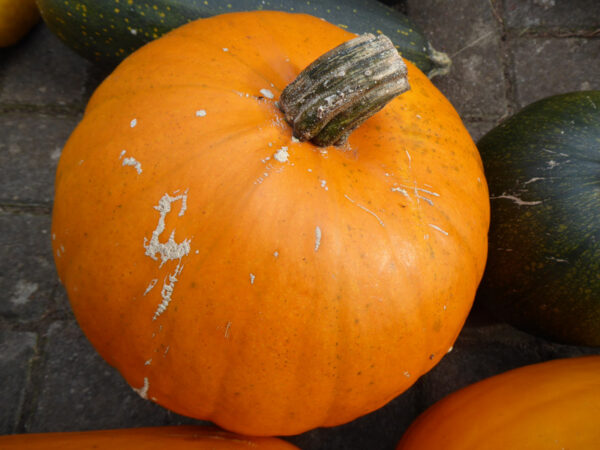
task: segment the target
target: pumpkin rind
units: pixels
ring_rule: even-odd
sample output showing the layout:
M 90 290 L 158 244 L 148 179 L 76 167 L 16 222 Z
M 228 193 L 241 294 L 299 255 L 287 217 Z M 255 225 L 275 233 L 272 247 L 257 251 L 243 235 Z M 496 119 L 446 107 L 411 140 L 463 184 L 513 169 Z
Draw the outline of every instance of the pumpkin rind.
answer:
M 414 63 L 431 77 L 447 73 L 451 63 L 447 55 L 432 48 L 425 36 L 409 18 L 375 0 L 345 0 L 343 4 L 334 0 L 307 1 L 297 0 L 283 0 L 267 2 L 260 0 L 230 0 L 226 2 L 197 0 L 155 0 L 152 4 L 138 0 L 126 2 L 79 0 L 36 0 L 43 17 L 49 28 L 69 46 L 87 58 L 113 67 L 129 54 L 146 43 L 177 27 L 193 20 L 225 13 L 269 9 L 297 13 L 304 13 L 319 17 L 355 33 L 384 33 L 390 37 L 404 57 Z
M 484 449 L 488 450 L 523 449 L 537 450 L 554 448 L 587 449 L 597 448 L 600 441 L 600 428 L 598 422 L 600 407 L 600 356 L 591 356 L 549 361 L 518 368 L 476 383 L 447 396 L 426 410 L 408 429 L 397 446 L 397 450 L 469 450 Z
M 600 204 L 597 163 L 600 147 L 600 91 L 582 91 L 550 97 L 533 103 L 488 133 L 478 142 L 490 188 L 492 215 L 488 264 L 477 300 L 508 322 L 532 333 L 566 343 L 594 346 L 600 346 Z
M 344 149 L 297 142 L 276 104 L 280 91 L 317 57 L 354 35 L 311 16 L 272 12 L 228 14 L 191 23 L 144 47 L 123 62 L 92 96 L 83 118 L 64 148 L 57 172 L 52 235 L 57 267 L 80 325 L 101 355 L 143 396 L 184 415 L 205 419 L 242 434 L 265 435 L 296 434 L 315 427 L 342 424 L 382 406 L 407 388 L 441 359 L 453 344 L 468 313 L 485 263 L 489 210 L 487 189 L 477 149 L 451 105 L 419 70 L 407 64 L 411 89 L 355 130 Z
M 282 439 L 240 436 L 213 428 L 197 426 L 163 426 L 125 429 L 73 432 L 36 433 L 0 436 L 0 447 L 4 450 L 18 449 L 41 450 L 109 450 L 119 449 L 162 450 L 168 449 L 177 450 L 239 450 L 246 449 L 269 450 L 292 450 L 298 448 Z

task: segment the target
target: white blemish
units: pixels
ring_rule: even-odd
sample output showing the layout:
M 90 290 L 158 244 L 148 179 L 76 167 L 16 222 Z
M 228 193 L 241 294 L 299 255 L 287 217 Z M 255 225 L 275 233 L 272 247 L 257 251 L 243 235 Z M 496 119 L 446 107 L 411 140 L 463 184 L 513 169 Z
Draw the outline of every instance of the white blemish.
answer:
M 161 292 L 162 301 L 158 306 L 153 316 L 153 320 L 156 320 L 161 314 L 165 312 L 168 306 L 171 301 L 174 288 L 180 274 L 183 268 L 183 266 L 180 261 L 172 274 L 170 274 L 165 278 Z
M 310 173 L 312 173 L 312 169 L 311 170 L 310 168 L 306 170 Z
M 54 232 L 52 235 L 52 240 L 55 240 L 56 239 L 56 235 Z
M 279 254 L 278 250 L 277 252 L 276 250 L 273 254 L 275 258 L 278 258 Z
M 292 135 L 291 139 L 292 143 L 300 143 L 301 141 L 299 139 Z
M 145 296 L 154 288 L 158 281 L 158 279 L 152 279 L 146 289 L 143 295 L 144 296 Z
M 319 226 L 316 226 L 315 231 L 315 249 L 314 247 L 315 252 L 318 251 L 318 250 L 320 246 L 322 236 L 322 232 Z
M 551 256 L 549 257 L 547 257 L 547 259 L 555 262 L 562 263 L 569 263 L 569 261 L 565 259 L 558 258 Z
M 137 36 L 137 31 L 138 33 L 137 29 L 132 29 L 131 28 L 130 33 L 135 36 L 136 34 Z
M 283 146 L 278 150 L 277 150 L 273 156 L 276 160 L 283 163 L 288 161 L 289 154 L 288 152 L 288 148 L 289 147 Z
M 148 399 L 147 395 L 148 393 L 149 385 L 149 381 L 147 377 L 144 377 L 144 383 L 142 387 L 140 388 L 132 388 L 138 395 L 144 399 Z
M 256 278 L 254 274 L 252 273 L 250 273 L 250 284 L 254 284 L 255 278 Z
M 37 291 L 39 287 L 37 283 L 26 281 L 28 280 L 19 280 L 16 285 L 14 289 L 13 294 L 10 300 L 13 304 L 18 306 L 26 304 L 29 300 L 31 295 Z
M 221 49 L 225 52 L 228 52 L 229 50 L 229 49 L 225 47 Z
M 122 165 L 125 166 L 131 166 L 135 168 L 138 174 L 142 174 L 142 170 L 141 163 L 136 160 L 136 159 L 132 157 L 128 157 L 123 159 Z
M 145 361 L 144 365 L 147 366 L 151 365 L 152 361 L 152 358 L 148 359 L 147 361 Z
M 444 230 L 438 226 L 434 224 L 429 224 L 427 225 L 434 229 L 438 231 L 447 236 L 448 236 L 448 232 Z
M 122 159 L 122 166 L 131 166 L 135 168 L 138 174 L 142 174 L 142 168 L 141 163 L 136 160 L 135 158 L 131 157 L 124 157 L 126 153 L 126 150 L 122 150 L 120 154 L 119 159 Z
M 232 324 L 231 321 L 228 321 L 226 325 L 225 330 L 224 336 L 225 338 L 229 338 L 230 329 Z
M 133 128 L 137 125 L 137 119 L 135 118 L 133 119 L 132 119 L 130 123 L 130 127 Z
M 531 183 L 543 180 L 545 180 L 545 178 L 543 177 L 534 177 L 529 180 L 523 183 L 523 185 L 527 185 Z
M 207 113 L 206 112 L 205 110 L 197 110 L 195 113 L 196 117 L 205 117 Z
M 547 164 L 547 169 L 550 170 L 554 168 L 559 165 L 559 163 L 553 160 L 549 160 Z
M 513 195 L 503 194 L 501 194 L 503 195 L 490 197 L 491 200 L 502 199 L 506 199 L 511 200 L 520 206 L 531 206 L 538 205 L 542 203 L 542 201 L 525 201 Z
M 410 377 L 410 373 L 408 371 L 404 371 L 404 373 L 403 373 L 405 377 L 408 377 L 406 378 Z
M 156 229 L 152 233 L 151 239 L 144 238 L 144 242 L 145 254 L 155 260 L 158 260 L 157 254 L 161 259 L 161 267 L 166 261 L 180 259 L 189 254 L 191 239 L 186 239 L 179 243 L 175 242 L 174 236 L 175 230 L 173 230 L 167 242 L 164 243 L 159 241 L 159 237 L 163 232 L 165 228 L 165 217 L 171 210 L 172 203 L 176 201 L 181 201 L 181 207 L 179 212 L 179 216 L 183 216 L 187 207 L 187 189 L 183 194 L 172 196 L 165 194 L 159 201 L 158 205 L 154 207 L 160 215 Z
M 417 114 L 416 113 L 416 118 L 420 119 L 423 117 L 421 115 Z
M 372 215 L 377 219 L 381 226 L 385 226 L 384 222 L 380 219 L 378 215 L 364 206 L 351 199 L 348 195 L 344 194 L 344 197 L 351 202 L 365 211 Z
M 408 166 L 409 170 L 411 168 L 411 164 L 412 160 L 410 153 L 409 154 L 408 150 L 405 150 L 406 156 L 407 154 L 408 162 Z
M 321 180 L 320 183 L 321 187 L 325 190 L 327 191 L 328 189 L 327 185 L 327 181 L 325 180 Z
M 452 346 L 448 349 L 447 353 L 449 353 L 453 351 L 453 346 Z
M 403 194 L 405 197 L 409 197 L 408 191 L 405 189 L 398 187 L 393 187 L 392 186 L 391 191 L 395 192 L 399 192 Z
M 264 89 L 264 88 L 260 90 L 260 93 L 265 97 L 269 99 L 273 99 L 274 98 L 274 94 L 268 89 Z

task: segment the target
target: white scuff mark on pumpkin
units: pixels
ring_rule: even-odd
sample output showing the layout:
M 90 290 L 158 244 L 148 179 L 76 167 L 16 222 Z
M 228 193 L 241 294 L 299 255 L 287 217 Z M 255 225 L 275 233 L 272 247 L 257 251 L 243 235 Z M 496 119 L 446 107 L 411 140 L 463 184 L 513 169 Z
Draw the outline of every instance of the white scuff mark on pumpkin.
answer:
M 147 395 L 148 393 L 149 385 L 149 381 L 147 377 L 144 377 L 143 386 L 140 388 L 136 388 L 132 387 L 132 388 L 138 395 L 144 399 L 148 399 Z
M 291 138 L 292 143 L 300 143 L 301 141 L 299 139 L 292 135 Z
M 195 113 L 196 117 L 205 117 L 207 115 L 206 110 L 202 109 L 201 110 L 197 110 Z
M 410 377 L 410 373 L 408 371 L 404 371 L 403 375 L 408 378 Z
M 277 252 L 276 250 L 273 254 L 274 257 L 277 258 L 278 258 L 279 254 L 278 250 Z
M 231 321 L 228 321 L 226 325 L 225 330 L 224 336 L 226 339 L 229 338 L 230 330 L 232 323 Z
M 284 146 L 283 146 L 275 152 L 273 156 L 276 160 L 282 163 L 287 162 L 288 160 L 289 155 L 288 151 L 288 147 Z
M 119 159 L 122 159 L 122 166 L 130 166 L 134 167 L 138 174 L 142 174 L 142 168 L 141 163 L 136 160 L 135 158 L 131 157 L 125 157 L 126 151 L 127 150 L 123 150 L 120 154 Z
M 174 235 L 176 230 L 173 230 L 167 242 L 160 242 L 159 239 L 165 228 L 165 219 L 167 214 L 171 211 L 172 203 L 177 201 L 181 201 L 181 207 L 178 215 L 183 216 L 187 208 L 187 189 L 183 194 L 172 196 L 166 194 L 159 200 L 158 205 L 154 207 L 160 214 L 157 226 L 150 239 L 144 238 L 144 247 L 146 250 L 145 254 L 155 260 L 160 256 L 161 261 L 160 268 L 166 261 L 180 259 L 189 254 L 191 239 L 184 239 L 181 243 L 176 243 Z
M 419 119 L 423 118 L 422 117 L 420 114 L 416 114 L 416 118 Z
M 384 222 L 381 219 L 376 213 L 370 210 L 364 206 L 358 203 L 352 199 L 346 194 L 344 194 L 344 197 L 351 202 L 360 208 L 372 215 L 377 219 L 381 226 L 385 226 Z
M 264 89 L 260 89 L 260 92 L 265 98 L 272 99 L 274 98 L 274 94 L 268 89 L 262 88 Z
M 447 353 L 451 353 L 453 350 L 453 346 L 451 346 L 447 351 Z
M 310 168 L 309 168 L 306 170 L 310 173 L 312 173 L 312 169 Z
M 529 180 L 523 183 L 524 186 L 534 182 L 541 181 L 547 179 L 544 177 L 534 177 Z
M 409 198 L 409 195 L 407 190 L 403 188 L 399 187 L 392 187 L 391 190 L 393 192 L 398 192 L 402 193 L 405 197 Z
M 81 159 L 78 163 L 78 165 L 82 165 L 84 162 L 83 158 L 82 161 Z
M 547 256 L 549 257 L 545 257 L 549 260 L 560 263 L 567 263 L 568 265 L 569 261 L 568 260 L 559 258 L 552 256 Z
M 252 284 L 253 286 L 256 277 L 254 277 L 256 276 L 252 273 L 249 274 L 250 278 L 250 284 Z
M 449 235 L 449 233 L 438 226 L 430 223 L 430 224 L 427 225 L 434 229 L 447 236 Z
M 37 283 L 24 280 L 19 280 L 16 284 L 12 295 L 10 299 L 11 303 L 17 306 L 24 305 L 29 301 L 31 296 L 38 290 L 39 286 Z
M 158 306 L 153 316 L 153 320 L 156 320 L 161 314 L 165 312 L 171 301 L 175 285 L 178 280 L 178 277 L 183 269 L 183 266 L 180 261 L 174 271 L 174 272 L 165 277 L 161 291 L 162 302 Z
M 133 119 L 132 119 L 130 123 L 130 127 L 133 128 L 137 125 L 137 119 L 135 118 Z
M 325 180 L 321 180 L 320 183 L 321 187 L 325 190 L 327 191 L 328 190 L 327 181 Z
M 502 195 L 490 197 L 490 200 L 505 199 L 510 200 L 517 204 L 519 206 L 533 206 L 541 204 L 544 201 L 525 201 L 521 199 L 514 195 L 511 195 L 503 193 Z
M 151 358 L 147 360 L 146 360 L 144 364 L 146 366 L 147 366 L 151 365 L 152 361 L 152 358 Z
M 154 288 L 158 281 L 156 278 L 151 280 L 144 293 L 143 296 L 145 296 Z
M 318 251 L 319 248 L 321 243 L 322 236 L 322 232 L 319 226 L 316 226 L 315 231 L 315 246 L 314 248 L 315 252 Z
M 224 47 L 221 49 L 225 52 L 228 52 L 230 50 L 226 47 Z
M 412 159 L 410 153 L 405 148 L 405 152 L 407 156 L 408 160 L 408 168 L 411 169 L 411 167 Z

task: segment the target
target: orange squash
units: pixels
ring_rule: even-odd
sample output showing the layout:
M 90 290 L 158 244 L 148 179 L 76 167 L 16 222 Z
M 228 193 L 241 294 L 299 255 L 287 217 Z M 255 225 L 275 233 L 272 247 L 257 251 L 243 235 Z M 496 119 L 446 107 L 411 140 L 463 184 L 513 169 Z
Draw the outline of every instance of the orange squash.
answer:
M 557 449 L 584 450 L 600 448 L 600 355 L 556 360 L 515 369 L 468 386 L 446 397 L 425 411 L 409 428 L 398 445 L 397 450 L 430 450 L 436 449 L 458 450 L 483 449 L 490 450 L 521 449 L 536 450 Z
M 7 450 L 17 449 L 38 450 L 113 450 L 123 449 L 134 450 L 240 450 L 245 449 L 268 450 L 289 450 L 298 449 L 293 445 L 280 439 L 264 437 L 251 437 L 241 436 L 209 427 L 191 426 L 165 426 L 161 427 L 74 432 L 37 433 L 0 436 L 0 448 Z
M 485 264 L 489 215 L 488 192 L 478 152 L 453 107 L 419 70 L 407 63 L 411 88 L 361 125 L 342 147 L 319 147 L 295 138 L 277 102 L 282 91 L 312 60 L 355 36 L 312 16 L 266 11 L 229 14 L 193 22 L 140 49 L 121 64 L 93 94 L 83 118 L 65 146 L 57 172 L 52 236 L 56 265 L 80 325 L 97 350 L 143 396 L 183 415 L 209 420 L 241 434 L 264 435 L 296 434 L 315 427 L 339 425 L 376 409 L 407 389 L 445 355 L 457 336 L 470 309 Z

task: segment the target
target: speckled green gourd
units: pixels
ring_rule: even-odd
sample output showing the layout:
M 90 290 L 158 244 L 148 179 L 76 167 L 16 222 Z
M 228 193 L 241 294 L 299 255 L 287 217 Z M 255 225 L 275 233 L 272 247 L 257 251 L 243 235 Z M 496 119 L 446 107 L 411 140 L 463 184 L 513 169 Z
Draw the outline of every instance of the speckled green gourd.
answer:
M 549 97 L 530 105 L 485 135 L 478 143 L 489 185 L 491 201 L 491 226 L 489 236 L 489 256 L 485 275 L 476 300 L 515 326 L 560 342 L 600 347 L 600 91 L 584 91 Z
M 36 0 L 44 20 L 50 29 L 68 45 L 85 57 L 108 66 L 114 66 L 139 47 L 176 27 L 195 19 L 234 11 L 273 10 L 311 14 L 355 33 L 385 33 L 394 43 L 403 57 L 414 63 L 431 77 L 448 72 L 450 60 L 446 54 L 434 50 L 424 36 L 406 16 L 374 0 L 347 0 L 340 2 L 333 0 L 282 0 L 278 1 L 240 0 L 221 1 L 217 0 L 111 0 L 100 1 L 88 0 Z

